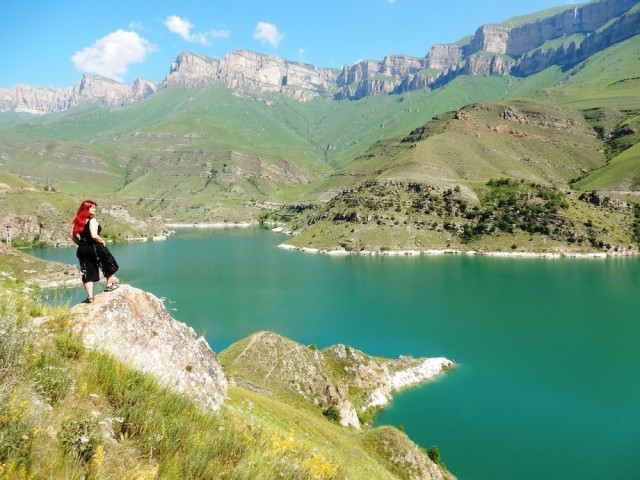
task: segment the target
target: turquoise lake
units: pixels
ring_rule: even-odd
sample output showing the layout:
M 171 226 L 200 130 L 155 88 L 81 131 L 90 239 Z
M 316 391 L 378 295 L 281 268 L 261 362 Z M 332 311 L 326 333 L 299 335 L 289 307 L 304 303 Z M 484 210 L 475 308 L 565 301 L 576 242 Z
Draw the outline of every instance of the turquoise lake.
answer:
M 458 362 L 456 367 L 437 381 L 396 394 L 391 405 L 378 416 L 376 423 L 401 426 L 414 441 L 426 448 L 436 444 L 448 469 L 461 480 L 532 479 L 640 479 L 640 258 L 578 259 L 534 259 L 457 256 L 373 257 L 315 255 L 276 248 L 288 237 L 261 229 L 231 229 L 227 230 L 183 230 L 163 242 L 110 245 L 111 250 L 121 266 L 119 280 L 165 298 L 173 316 L 204 334 L 215 352 L 256 331 L 271 330 L 304 344 L 314 343 L 320 348 L 341 342 L 372 355 L 396 357 L 407 353 L 416 356 L 445 356 Z M 75 248 L 32 250 L 39 257 L 75 264 Z M 84 300 L 82 289 L 71 290 L 72 302 Z

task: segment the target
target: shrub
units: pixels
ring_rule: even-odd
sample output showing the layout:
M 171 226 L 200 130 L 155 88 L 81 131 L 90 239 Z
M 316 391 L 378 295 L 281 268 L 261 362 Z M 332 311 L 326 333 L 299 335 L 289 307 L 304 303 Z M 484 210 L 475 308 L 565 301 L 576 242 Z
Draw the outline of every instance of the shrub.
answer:
M 433 445 L 429 449 L 427 453 L 428 456 L 434 463 L 439 464 L 441 463 L 439 450 L 437 446 Z
M 71 388 L 73 381 L 66 368 L 56 365 L 51 358 L 43 354 L 39 362 L 39 366 L 34 376 L 34 386 L 36 391 L 48 400 L 50 404 L 55 404 L 64 398 Z
M 329 407 L 324 410 L 323 411 L 323 415 L 329 419 L 330 420 L 335 422 L 339 422 L 341 418 L 341 416 L 340 412 L 336 406 L 334 405 L 330 405 Z

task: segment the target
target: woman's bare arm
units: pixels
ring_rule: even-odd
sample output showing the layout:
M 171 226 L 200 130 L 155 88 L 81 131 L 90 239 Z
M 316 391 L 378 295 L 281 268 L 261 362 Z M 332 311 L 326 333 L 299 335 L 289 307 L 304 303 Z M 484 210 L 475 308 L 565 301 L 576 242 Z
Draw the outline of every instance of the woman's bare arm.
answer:
M 79 240 L 75 234 L 74 233 L 74 224 L 72 223 L 70 228 L 69 235 L 71 239 L 75 245 L 79 245 Z

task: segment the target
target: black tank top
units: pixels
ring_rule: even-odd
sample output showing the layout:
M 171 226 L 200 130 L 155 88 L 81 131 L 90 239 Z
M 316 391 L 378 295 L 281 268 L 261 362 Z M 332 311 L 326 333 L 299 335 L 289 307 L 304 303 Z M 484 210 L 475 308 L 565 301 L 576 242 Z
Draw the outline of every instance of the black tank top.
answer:
M 85 224 L 85 225 L 84 229 L 80 232 L 80 242 L 87 244 L 94 244 L 98 243 L 92 238 L 89 225 L 91 220 L 90 218 Z M 98 234 L 99 236 L 102 228 L 101 225 L 98 225 Z

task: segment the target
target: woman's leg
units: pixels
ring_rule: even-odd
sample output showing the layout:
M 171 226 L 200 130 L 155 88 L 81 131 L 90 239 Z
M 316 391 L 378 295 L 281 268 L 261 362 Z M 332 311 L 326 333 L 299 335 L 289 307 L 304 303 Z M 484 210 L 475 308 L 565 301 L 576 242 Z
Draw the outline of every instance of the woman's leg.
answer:
M 85 291 L 86 289 L 87 297 L 88 299 L 93 297 L 93 282 L 85 282 L 84 285 Z

